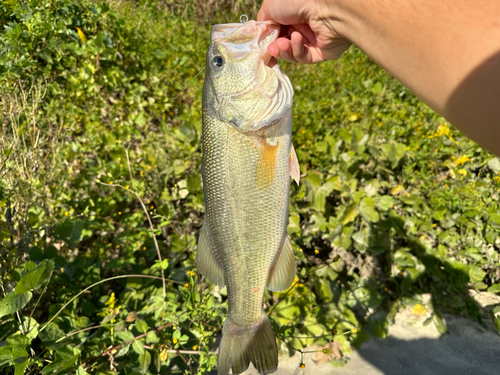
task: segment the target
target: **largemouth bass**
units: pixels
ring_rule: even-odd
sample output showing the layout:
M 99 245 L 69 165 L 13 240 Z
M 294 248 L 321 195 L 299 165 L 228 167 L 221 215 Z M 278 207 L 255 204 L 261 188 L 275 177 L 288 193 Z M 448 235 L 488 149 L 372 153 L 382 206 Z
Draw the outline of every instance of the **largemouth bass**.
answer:
M 203 147 L 202 170 L 205 208 L 206 212 L 198 243 L 197 264 L 200 271 L 206 278 L 220 286 L 227 285 L 228 309 L 218 356 L 218 375 L 226 375 L 231 367 L 234 375 L 239 374 L 246 370 L 251 362 L 261 375 L 275 371 L 278 364 L 276 340 L 269 320 L 263 311 L 263 297 L 266 286 L 274 291 L 287 289 L 295 278 L 295 259 L 287 234 L 290 175 L 298 182 L 300 173 L 296 156 L 291 143 L 293 88 L 288 78 L 277 65 L 269 66 L 272 58 L 267 51 L 267 46 L 279 36 L 279 25 L 269 21 L 263 22 L 249 21 L 243 24 L 223 24 L 212 26 L 211 40 L 206 59 L 206 74 L 203 89 Z

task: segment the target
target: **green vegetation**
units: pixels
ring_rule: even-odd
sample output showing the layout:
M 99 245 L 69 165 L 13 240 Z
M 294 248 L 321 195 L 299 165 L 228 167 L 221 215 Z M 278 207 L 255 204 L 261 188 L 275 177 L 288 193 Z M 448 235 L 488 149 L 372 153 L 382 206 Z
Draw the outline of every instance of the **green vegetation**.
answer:
M 3 0 L 0 4 L 0 75 L 2 136 L 0 146 L 0 367 L 4 374 L 111 374 L 168 373 L 205 374 L 217 364 L 213 349 L 227 310 L 224 291 L 201 279 L 195 264 L 196 240 L 203 217 L 203 198 L 200 173 L 201 100 L 204 60 L 211 22 L 235 22 L 243 11 L 254 17 L 257 7 L 238 2 L 236 10 L 229 1 L 210 6 L 191 0 L 180 2 L 145 0 L 114 2 L 82 0 Z M 353 47 L 338 61 L 315 66 L 282 65 L 295 87 L 294 116 L 294 140 L 303 176 L 300 187 L 292 186 L 289 231 L 297 258 L 298 280 L 288 292 L 266 294 L 266 306 L 283 350 L 336 341 L 345 355 L 373 335 L 384 337 L 395 313 L 404 306 L 414 306 L 416 312 L 431 310 L 430 322 L 446 333 L 441 311 L 464 314 L 484 325 L 493 322 L 500 331 L 500 306 L 485 321 L 469 291 L 500 292 L 500 218 L 498 207 L 500 160 L 466 139 Z M 422 294 L 431 294 L 431 304 L 424 306 Z

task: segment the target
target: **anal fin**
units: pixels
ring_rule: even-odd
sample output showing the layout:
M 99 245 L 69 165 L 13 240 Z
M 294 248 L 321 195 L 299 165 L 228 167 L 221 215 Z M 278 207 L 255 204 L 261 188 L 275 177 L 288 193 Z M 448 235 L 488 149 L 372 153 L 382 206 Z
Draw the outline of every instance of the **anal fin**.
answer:
M 196 259 L 197 266 L 202 275 L 204 276 L 212 282 L 216 284 L 221 288 L 224 286 L 224 273 L 222 268 L 215 257 L 213 252 L 210 247 L 208 238 L 207 227 L 206 223 L 204 222 L 201 229 L 198 244 L 197 250 Z
M 285 290 L 290 287 L 294 280 L 296 271 L 295 264 L 295 259 L 292 247 L 287 234 L 284 243 L 277 260 L 270 272 L 267 286 L 270 291 L 278 291 Z

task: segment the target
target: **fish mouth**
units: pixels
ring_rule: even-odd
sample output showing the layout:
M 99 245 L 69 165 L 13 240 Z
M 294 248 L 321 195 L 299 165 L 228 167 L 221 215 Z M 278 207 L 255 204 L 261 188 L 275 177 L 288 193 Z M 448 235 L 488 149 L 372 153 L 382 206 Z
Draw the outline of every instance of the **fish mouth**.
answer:
M 212 26 L 211 33 L 211 39 L 212 43 L 220 44 L 224 45 L 229 56 L 236 61 L 245 57 L 249 50 L 257 52 L 265 65 L 272 68 L 276 64 L 276 60 L 267 50 L 268 46 L 279 37 L 280 29 L 280 24 L 273 21 L 258 21 L 251 20 L 244 23 L 238 23 L 220 24 Z
M 275 123 L 290 109 L 293 98 L 293 89 L 289 79 L 276 63 L 275 59 L 267 50 L 268 46 L 280 36 L 280 25 L 272 21 L 249 21 L 243 24 L 239 23 L 214 25 L 211 31 L 211 46 L 207 56 L 219 54 L 225 58 L 227 64 L 233 67 L 241 63 L 244 68 L 238 71 L 239 77 L 245 76 L 244 80 L 239 82 L 234 89 L 229 92 L 223 89 L 212 93 L 216 104 L 214 107 L 218 117 L 232 126 L 240 132 L 247 133 L 263 129 Z M 245 79 L 252 75 L 251 79 Z

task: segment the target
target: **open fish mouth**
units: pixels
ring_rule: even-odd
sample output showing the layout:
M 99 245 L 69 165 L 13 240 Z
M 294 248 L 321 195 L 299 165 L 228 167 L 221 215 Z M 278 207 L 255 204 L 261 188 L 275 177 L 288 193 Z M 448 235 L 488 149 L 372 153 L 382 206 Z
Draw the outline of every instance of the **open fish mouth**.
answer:
M 214 107 L 220 119 L 232 125 L 240 132 L 252 132 L 267 126 L 283 116 L 291 107 L 293 96 L 293 88 L 288 78 L 281 70 L 267 50 L 269 45 L 279 37 L 281 26 L 273 21 L 260 22 L 251 20 L 245 23 L 220 24 L 212 26 L 211 35 L 211 44 L 207 53 L 207 67 L 210 71 L 210 76 L 206 84 L 210 86 L 214 103 Z
M 280 25 L 272 21 L 259 22 L 251 20 L 244 23 L 240 23 L 220 24 L 212 26 L 211 33 L 211 39 L 212 43 L 223 44 L 226 48 L 229 57 L 235 61 L 240 60 L 246 56 L 250 50 L 258 53 L 265 65 L 272 67 L 274 59 L 267 51 L 268 45 L 278 38 L 280 30 Z

